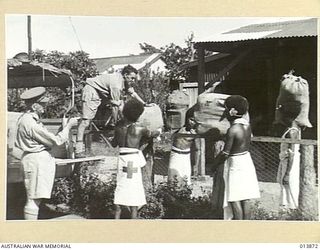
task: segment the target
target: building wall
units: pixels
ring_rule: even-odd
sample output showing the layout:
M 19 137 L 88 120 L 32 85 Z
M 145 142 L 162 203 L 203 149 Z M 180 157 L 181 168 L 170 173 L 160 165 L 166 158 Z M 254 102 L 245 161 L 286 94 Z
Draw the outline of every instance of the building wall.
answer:
M 166 72 L 167 70 L 166 68 L 166 64 L 160 59 L 159 59 L 150 66 L 151 72 Z
M 272 125 L 274 119 L 274 115 L 276 100 L 279 94 L 280 80 L 283 74 L 288 73 L 291 69 L 295 69 L 295 74 L 308 80 L 310 95 L 310 108 L 309 115 L 310 121 L 313 125 L 313 129 L 305 129 L 303 133 L 303 138 L 310 139 L 317 139 L 317 39 L 314 37 L 306 37 L 304 38 L 274 39 L 265 41 L 261 40 L 252 45 L 238 49 L 238 51 L 234 51 L 235 54 L 250 47 L 253 51 L 228 73 L 221 85 L 217 87 L 216 92 L 228 94 L 238 94 L 247 97 L 250 103 L 250 115 L 255 135 L 271 136 L 274 131 Z M 208 80 L 231 62 L 234 57 L 233 56 L 205 64 L 206 75 L 204 79 Z M 197 81 L 197 67 L 190 68 L 189 81 Z

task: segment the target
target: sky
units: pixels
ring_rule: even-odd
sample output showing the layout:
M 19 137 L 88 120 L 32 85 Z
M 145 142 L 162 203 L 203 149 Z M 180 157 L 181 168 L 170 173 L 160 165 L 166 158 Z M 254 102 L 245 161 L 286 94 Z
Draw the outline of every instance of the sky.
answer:
M 55 50 L 67 53 L 79 50 L 82 50 L 88 53 L 90 58 L 97 58 L 119 56 L 142 53 L 139 44 L 145 42 L 159 48 L 168 44 L 174 43 L 185 48 L 185 40 L 192 32 L 196 39 L 200 39 L 243 26 L 255 23 L 262 23 L 284 21 L 292 19 L 283 17 L 269 18 L 254 17 L 250 18 L 214 17 L 215 18 L 201 17 L 120 17 L 85 16 L 31 15 L 31 24 L 32 50 L 39 49 L 49 52 Z M 27 15 L 6 15 L 6 58 L 12 58 L 16 53 L 28 51 L 27 25 Z M 293 19 L 302 19 L 297 17 Z

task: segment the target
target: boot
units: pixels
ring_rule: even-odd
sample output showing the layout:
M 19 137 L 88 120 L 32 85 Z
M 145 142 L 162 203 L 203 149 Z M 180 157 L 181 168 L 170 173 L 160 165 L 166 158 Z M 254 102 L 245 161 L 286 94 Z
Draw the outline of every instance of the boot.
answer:
M 85 146 L 83 142 L 81 141 L 79 141 L 75 143 L 75 158 L 82 158 L 86 157 L 85 150 Z

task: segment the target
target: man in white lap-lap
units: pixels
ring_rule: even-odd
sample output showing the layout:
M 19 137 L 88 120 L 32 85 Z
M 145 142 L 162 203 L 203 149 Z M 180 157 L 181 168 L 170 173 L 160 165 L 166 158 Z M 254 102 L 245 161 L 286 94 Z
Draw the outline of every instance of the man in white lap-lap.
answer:
M 249 106 L 248 101 L 244 97 L 237 95 L 232 95 L 225 100 L 225 111 L 227 118 L 231 125 L 227 132 L 223 151 L 218 155 L 214 162 L 216 166 L 224 162 L 224 181 L 225 185 L 224 200 L 224 219 L 248 220 L 251 216 L 250 211 L 250 205 L 249 200 L 261 197 L 260 196 L 258 182 L 255 169 L 249 150 L 251 139 L 251 128 L 249 123 L 245 116 L 248 111 Z

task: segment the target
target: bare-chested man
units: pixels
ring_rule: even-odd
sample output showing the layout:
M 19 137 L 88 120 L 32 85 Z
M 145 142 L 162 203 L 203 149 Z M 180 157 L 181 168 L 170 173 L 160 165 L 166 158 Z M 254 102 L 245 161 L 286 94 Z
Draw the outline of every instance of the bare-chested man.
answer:
M 117 178 L 117 184 L 115 194 L 114 203 L 116 207 L 115 219 L 120 219 L 121 213 L 121 206 L 126 206 L 130 207 L 131 213 L 131 218 L 133 219 L 137 218 L 138 207 L 146 204 L 145 194 L 142 179 L 141 168 L 146 165 L 146 161 L 140 149 L 143 143 L 147 141 L 152 137 L 158 136 L 161 132 L 152 132 L 145 127 L 136 123 L 138 119 L 144 110 L 144 105 L 140 102 L 134 99 L 130 99 L 124 106 L 123 111 L 123 119 L 116 128 L 114 138 L 112 142 L 113 146 L 119 146 L 119 160 Z
M 191 159 L 190 155 L 191 151 L 191 145 L 195 138 L 196 137 L 191 134 L 195 135 L 196 133 L 194 129 L 195 123 L 193 118 L 189 118 L 186 125 L 177 131 L 172 135 L 172 146 L 170 154 L 168 173 L 168 181 L 172 181 L 176 178 L 179 184 L 184 184 L 185 180 L 189 186 L 191 183 Z M 189 138 L 188 133 L 190 136 Z
M 249 106 L 248 101 L 243 97 L 238 95 L 234 95 L 229 97 L 225 100 L 226 116 L 231 125 L 227 132 L 225 144 L 223 151 L 219 154 L 215 160 L 214 165 L 218 165 L 225 161 L 224 179 L 225 185 L 224 209 L 228 209 L 229 204 L 231 207 L 233 216 L 235 220 L 250 219 L 251 214 L 250 213 L 249 199 L 259 198 L 260 196 L 259 188 L 254 165 L 249 152 L 249 148 L 251 140 L 251 128 L 248 120 L 243 117 L 248 111 Z

